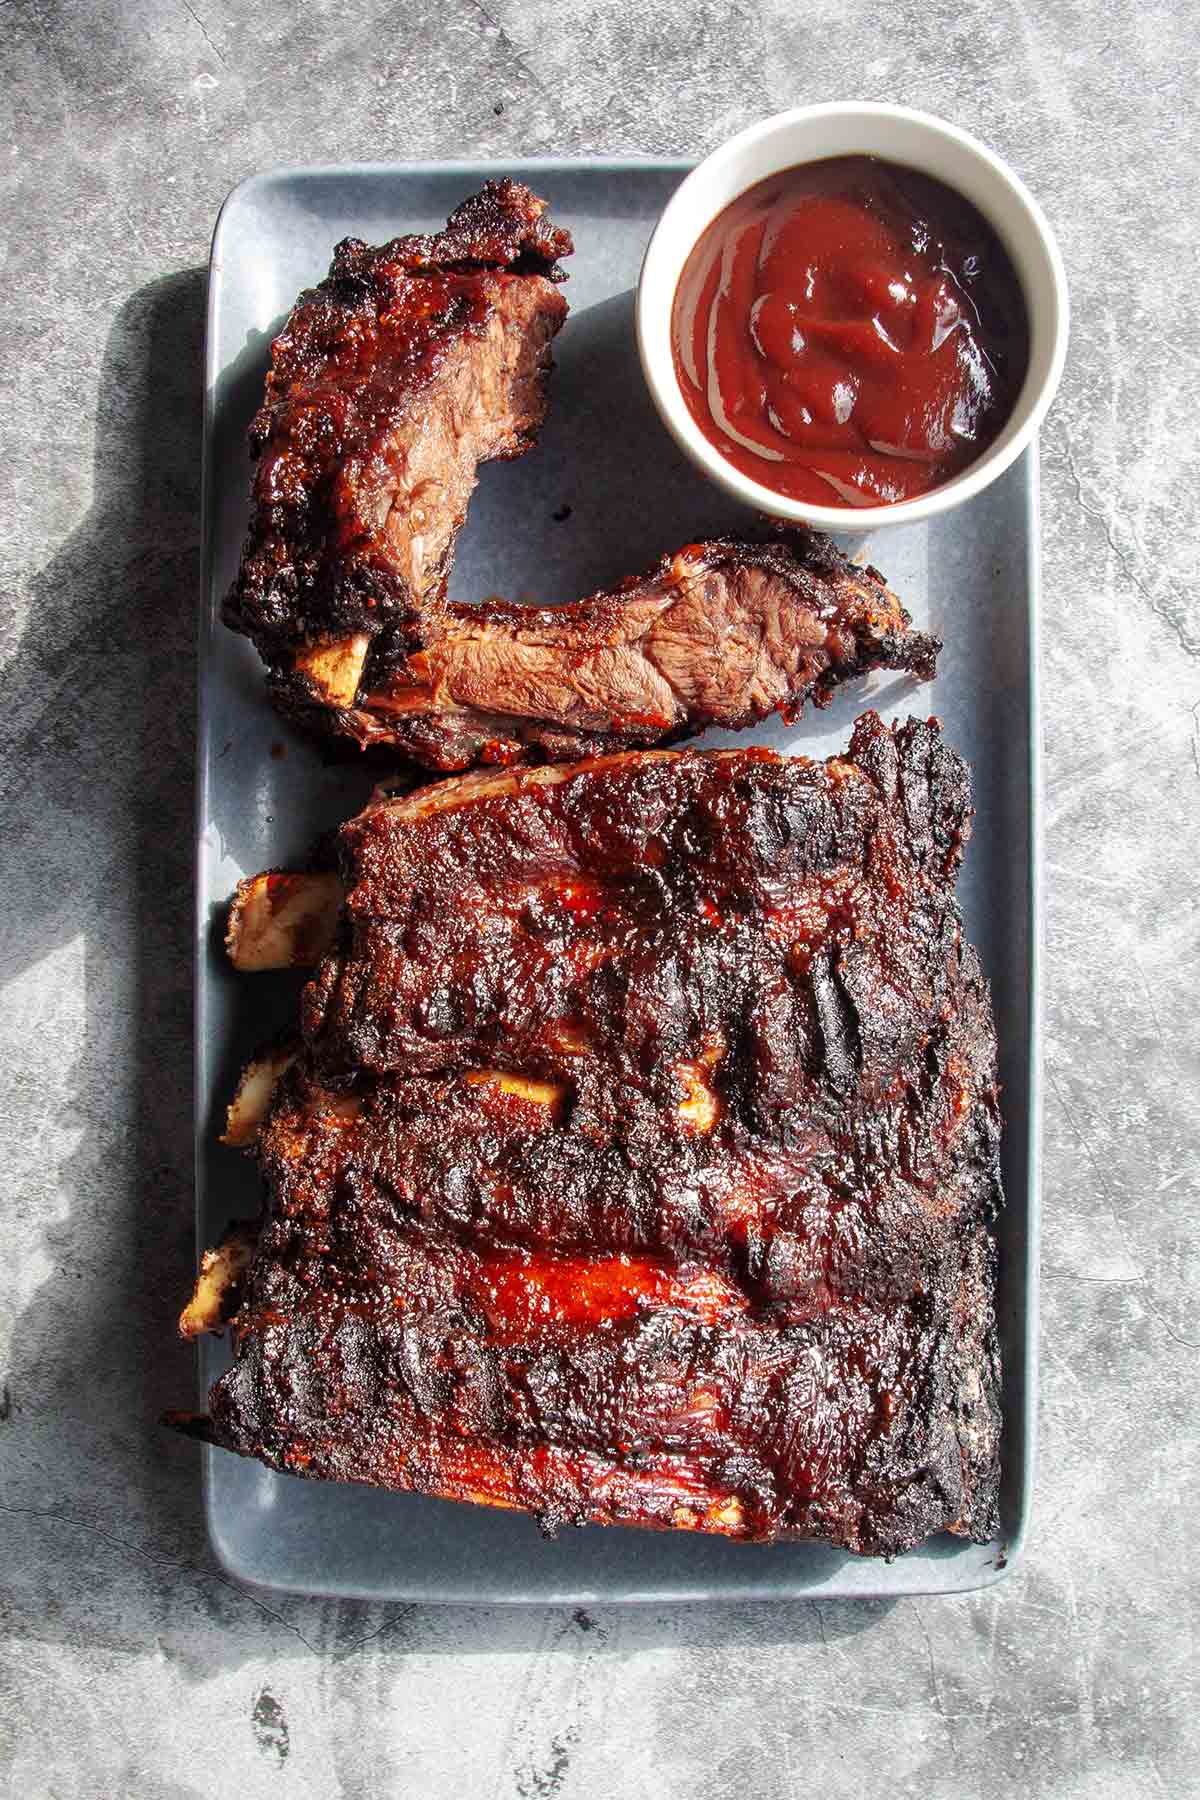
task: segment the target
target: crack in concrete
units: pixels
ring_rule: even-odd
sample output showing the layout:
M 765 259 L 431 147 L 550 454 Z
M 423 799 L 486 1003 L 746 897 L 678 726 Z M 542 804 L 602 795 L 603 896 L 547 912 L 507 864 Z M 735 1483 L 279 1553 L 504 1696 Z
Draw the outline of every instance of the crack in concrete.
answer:
M 468 4 L 483 18 L 496 34 L 499 45 L 518 69 L 541 95 L 557 107 L 553 96 L 528 62 L 524 54 L 510 37 L 505 29 L 480 0 L 468 0 Z
M 1135 948 L 1132 955 L 1145 989 L 1149 1009 L 1155 1025 L 1156 1033 L 1160 1042 L 1165 1045 L 1166 1039 L 1151 987 L 1143 965 Z
M 931 1639 L 917 1603 L 914 1598 L 910 1604 L 926 1648 L 935 1712 L 942 1722 L 952 1751 L 956 1751 L 957 1747 L 950 1717 L 945 1708 L 937 1676 L 935 1659 Z
M 181 0 L 181 4 L 195 22 L 213 53 L 222 66 L 227 69 L 228 65 L 225 58 L 211 37 L 203 21 L 190 4 L 188 0 Z
M 238 1582 L 216 1570 L 204 1570 L 187 1561 L 131 1543 L 108 1532 L 94 1522 L 65 1511 L 16 1506 L 0 1502 L 0 1513 L 17 1516 L 26 1516 L 67 1525 L 88 1533 L 149 1563 L 178 1570 L 199 1581 L 210 1580 L 217 1582 L 245 1599 L 265 1617 L 272 1619 L 297 1638 L 314 1654 L 320 1654 L 320 1648 L 281 1615 L 260 1601 Z
M 1098 523 L 1110 548 L 1132 585 L 1142 596 L 1153 611 L 1175 636 L 1185 654 L 1194 660 L 1200 660 L 1200 646 L 1190 642 L 1181 623 L 1172 618 L 1162 603 L 1157 600 L 1139 573 L 1129 553 L 1122 549 L 1115 536 L 1109 517 L 1101 504 L 1089 502 L 1085 492 L 1083 479 L 1076 462 L 1074 446 L 1068 432 L 1064 427 L 1062 434 L 1065 462 L 1076 491 L 1076 500 L 1081 512 Z

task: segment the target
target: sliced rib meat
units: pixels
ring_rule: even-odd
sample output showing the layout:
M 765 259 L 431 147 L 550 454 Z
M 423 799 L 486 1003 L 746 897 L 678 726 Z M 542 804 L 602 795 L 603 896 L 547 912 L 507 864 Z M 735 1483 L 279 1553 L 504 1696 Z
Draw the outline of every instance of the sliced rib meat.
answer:
M 932 679 L 940 643 L 913 629 L 909 615 L 875 570 L 853 566 L 824 537 L 801 531 L 763 544 L 721 538 L 686 546 L 645 576 L 573 604 L 540 609 L 494 601 L 477 606 L 450 604 L 432 611 L 404 631 L 379 634 L 365 658 L 354 699 L 332 708 L 329 684 L 314 685 L 308 670 L 280 674 L 273 683 L 278 704 L 302 720 L 394 751 L 441 772 L 476 764 L 575 759 L 629 747 L 675 742 L 714 727 L 741 729 L 777 712 L 793 720 L 808 702 L 825 706 L 839 684 L 878 668 L 895 669 Z

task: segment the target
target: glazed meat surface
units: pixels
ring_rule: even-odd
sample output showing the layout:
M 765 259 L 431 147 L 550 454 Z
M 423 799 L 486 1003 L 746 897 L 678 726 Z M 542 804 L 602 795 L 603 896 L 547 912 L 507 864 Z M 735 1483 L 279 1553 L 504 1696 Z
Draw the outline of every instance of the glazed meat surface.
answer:
M 572 251 L 570 236 L 545 219 L 545 203 L 519 183 L 504 179 L 462 203 L 439 235 L 401 237 L 377 248 L 349 238 L 337 246 L 329 276 L 301 295 L 274 344 L 264 399 L 249 434 L 256 465 L 251 528 L 237 579 L 224 605 L 225 623 L 251 637 L 272 670 L 314 663 L 318 680 L 329 678 L 328 647 L 349 643 L 352 660 L 383 627 L 398 628 L 420 607 L 438 601 L 480 461 L 518 455 L 532 443 L 544 417 L 550 343 L 566 315 L 557 261 Z
M 918 631 L 876 571 L 855 568 L 825 539 L 803 531 L 765 545 L 721 539 L 689 544 L 646 575 L 576 602 L 542 607 L 448 604 L 445 584 L 480 462 L 518 455 L 532 444 L 545 415 L 551 341 L 566 315 L 558 259 L 572 252 L 570 236 L 547 221 L 544 202 L 519 183 L 492 181 L 455 211 L 443 232 L 371 247 L 353 238 L 338 244 L 327 280 L 301 295 L 273 345 L 265 395 L 249 434 L 256 463 L 250 532 L 222 617 L 258 647 L 276 706 L 306 729 L 447 772 L 484 764 L 574 760 L 630 747 L 678 741 L 714 725 L 741 728 L 777 711 L 792 719 L 808 700 L 823 705 L 840 682 L 880 667 L 931 677 L 939 644 Z
M 548 1527 L 592 1522 L 700 1529 L 749 1540 L 812 1535 L 861 1553 L 894 1555 L 943 1528 L 986 1541 L 997 1528 L 999 1390 L 990 1223 L 1000 1199 L 994 1033 L 986 984 L 962 930 L 953 888 L 971 813 L 966 772 L 933 723 L 888 729 L 866 714 L 846 755 L 820 764 L 763 751 L 629 753 L 575 765 L 468 775 L 373 805 L 343 829 L 341 935 L 306 994 L 303 1037 L 277 1085 L 257 1144 L 268 1199 L 235 1321 L 235 1360 L 193 1430 L 281 1470 L 529 1509 Z
M 778 711 L 792 721 L 808 702 L 824 706 L 840 684 L 875 669 L 897 669 L 932 679 L 939 642 L 912 629 L 910 617 L 876 571 L 853 566 L 823 536 L 802 531 L 764 544 L 719 538 L 686 546 L 646 575 L 572 604 L 536 608 L 497 601 L 432 609 L 406 632 L 380 634 L 367 657 L 353 703 L 338 711 L 308 668 L 278 675 L 274 691 L 283 711 L 371 746 L 383 746 L 435 770 L 458 771 L 474 765 L 569 760 L 684 739 L 712 726 L 741 729 Z

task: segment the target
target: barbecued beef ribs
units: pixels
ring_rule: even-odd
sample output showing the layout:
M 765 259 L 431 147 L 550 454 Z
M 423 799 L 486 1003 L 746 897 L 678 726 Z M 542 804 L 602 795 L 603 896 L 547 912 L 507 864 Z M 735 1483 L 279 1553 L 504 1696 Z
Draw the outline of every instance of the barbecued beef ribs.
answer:
M 544 218 L 545 203 L 515 181 L 499 181 L 463 203 L 441 234 L 397 239 L 377 249 L 350 238 L 338 246 L 328 279 L 301 296 L 273 346 L 265 397 L 250 432 L 257 463 L 251 530 L 222 617 L 256 643 L 278 707 L 308 728 L 446 771 L 487 763 L 574 759 L 630 746 L 676 741 L 712 725 L 745 726 L 777 710 L 793 717 L 810 697 L 822 705 L 839 682 L 878 666 L 932 675 L 938 644 L 919 633 L 876 573 L 852 568 L 826 540 L 805 532 L 764 546 L 721 540 L 689 545 L 646 576 L 572 605 L 447 604 L 444 588 L 480 461 L 517 455 L 530 445 L 544 416 L 550 342 L 568 310 L 555 284 L 572 240 Z
M 720 539 L 688 545 L 642 577 L 573 604 L 538 609 L 499 601 L 433 608 L 403 631 L 382 631 L 356 665 L 362 673 L 353 698 L 306 663 L 277 671 L 271 682 L 279 706 L 305 724 L 393 751 L 441 772 L 475 765 L 571 760 L 631 747 L 676 742 L 711 727 L 744 728 L 777 711 L 794 720 L 808 701 L 824 706 L 839 684 L 877 668 L 899 669 L 932 679 L 940 642 L 912 629 L 910 617 L 876 571 L 853 566 L 823 536 L 800 532 L 766 543 Z
M 353 660 L 382 627 L 400 628 L 418 607 L 438 601 L 480 461 L 518 455 L 530 446 L 544 417 L 550 342 L 567 314 L 556 260 L 572 252 L 570 236 L 545 219 L 545 203 L 517 182 L 503 179 L 462 203 L 439 235 L 401 237 L 375 249 L 354 238 L 338 244 L 327 280 L 301 295 L 274 344 L 264 400 L 250 431 L 256 462 L 253 519 L 238 578 L 223 608 L 226 623 L 251 637 L 270 667 L 313 666 L 317 679 L 329 679 L 331 646 L 337 646 L 339 680 L 351 682 Z
M 820 764 L 764 751 L 628 753 L 575 765 L 469 775 L 372 805 L 340 834 L 345 901 L 337 941 L 305 998 L 305 1045 L 272 1054 L 242 1090 L 230 1134 L 245 1137 L 255 1111 L 267 1200 L 250 1270 L 236 1257 L 235 1363 L 213 1388 L 208 1418 L 175 1422 L 278 1469 L 529 1509 L 546 1525 L 598 1522 L 699 1529 L 738 1538 L 817 1536 L 857 1552 L 894 1555 L 941 1528 L 986 1541 L 997 1525 L 999 1390 L 990 1221 L 1000 1200 L 995 1044 L 986 982 L 963 934 L 953 888 L 971 813 L 966 770 L 931 721 L 889 729 L 866 714 L 847 753 Z M 263 884 L 243 899 L 235 939 L 270 913 Z M 219 1298 L 207 1289 L 194 1319 L 219 1317 Z

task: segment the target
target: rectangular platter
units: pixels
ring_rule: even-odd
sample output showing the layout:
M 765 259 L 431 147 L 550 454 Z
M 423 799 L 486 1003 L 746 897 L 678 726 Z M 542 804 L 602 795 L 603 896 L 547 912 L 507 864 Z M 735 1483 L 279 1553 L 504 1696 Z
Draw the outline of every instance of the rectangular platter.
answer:
M 256 1216 L 259 1190 L 253 1164 L 215 1141 L 242 1061 L 294 1015 L 299 981 L 291 976 L 234 977 L 220 951 L 224 906 L 240 876 L 303 857 L 317 835 L 363 803 L 373 779 L 353 764 L 328 765 L 268 708 L 256 654 L 218 622 L 219 602 L 235 572 L 248 514 L 247 426 L 259 400 L 272 337 L 300 289 L 322 278 L 341 236 L 377 240 L 434 227 L 490 174 L 509 173 L 532 184 L 576 238 L 567 292 L 572 311 L 556 344 L 549 419 L 538 446 L 520 461 L 484 467 L 450 580 L 452 598 L 571 599 L 646 568 L 682 543 L 751 522 L 681 457 L 653 412 L 636 363 L 632 299 L 643 251 L 659 213 L 690 164 L 671 161 L 532 161 L 495 168 L 471 163 L 286 169 L 250 178 L 229 196 L 216 229 L 211 260 L 204 453 L 204 569 L 200 632 L 196 1023 L 198 1243 L 212 1244 L 231 1218 Z M 403 1601 L 570 1603 L 931 1594 L 983 1587 L 1012 1566 L 1025 1531 L 1034 1456 L 1038 1167 L 1036 610 L 1038 570 L 1037 467 L 1034 450 L 976 500 L 929 523 L 877 534 L 868 550 L 920 624 L 946 639 L 935 685 L 879 674 L 790 729 L 776 722 L 739 738 L 712 732 L 703 743 L 758 742 L 820 758 L 846 746 L 855 714 L 872 705 L 889 719 L 935 712 L 973 769 L 977 819 L 960 889 L 965 919 L 993 984 L 1004 1100 L 1007 1207 L 999 1227 L 1005 1416 L 1001 1540 L 981 1547 L 943 1536 L 887 1565 L 811 1544 L 755 1547 L 697 1535 L 591 1528 L 544 1541 L 528 1517 L 280 1475 L 219 1450 L 203 1451 L 206 1513 L 212 1546 L 226 1569 L 243 1580 L 281 1590 Z M 202 1392 L 228 1363 L 227 1346 L 209 1338 L 200 1352 Z

